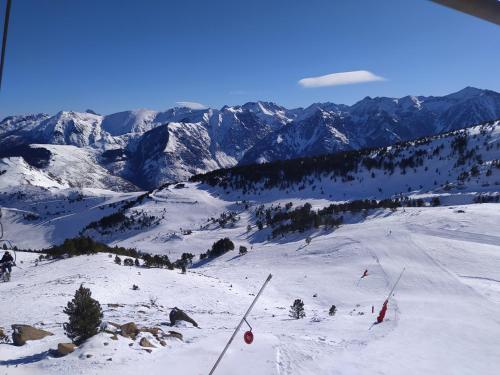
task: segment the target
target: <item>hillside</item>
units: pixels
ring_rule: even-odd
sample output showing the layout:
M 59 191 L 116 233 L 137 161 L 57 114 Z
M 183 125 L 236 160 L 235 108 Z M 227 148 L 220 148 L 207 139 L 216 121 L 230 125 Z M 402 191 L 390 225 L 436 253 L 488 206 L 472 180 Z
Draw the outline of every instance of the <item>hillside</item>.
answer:
M 47 185 L 43 188 L 16 189 L 19 178 L 13 176 L 10 168 L 2 177 L 4 183 L 13 180 L 0 197 L 0 205 L 33 214 L 29 221 L 13 218 L 17 229 L 25 233 L 19 245 L 23 247 L 47 246 L 84 232 L 86 225 L 113 212 L 123 212 L 125 216 L 147 221 L 140 224 L 124 219 L 129 227 L 123 234 L 114 235 L 112 227 L 104 232 L 87 232 L 108 243 L 125 236 L 131 247 L 143 246 L 144 238 L 155 238 L 159 246 L 171 237 L 175 239 L 180 228 L 197 229 L 210 217 L 218 217 L 223 209 L 218 200 L 230 211 L 242 211 L 242 201 L 252 202 L 252 219 L 256 224 L 255 208 L 261 204 L 268 205 L 272 204 L 282 210 L 289 201 L 311 202 L 317 208 L 359 199 L 391 199 L 400 206 L 417 205 L 420 198 L 427 205 L 435 197 L 442 204 L 462 204 L 497 200 L 500 183 L 499 153 L 500 141 L 499 121 L 383 148 L 350 151 L 331 155 L 224 169 L 192 177 L 193 182 L 182 185 L 169 185 L 147 192 L 144 199 L 127 205 L 107 204 L 109 196 L 118 201 L 140 196 L 140 192 L 127 195 L 92 189 L 80 190 L 62 185 L 57 181 L 41 174 L 32 185 Z M 190 220 L 197 218 L 195 227 L 183 226 L 184 205 L 193 208 Z M 69 174 L 78 164 L 73 163 L 59 175 Z M 163 206 L 172 200 L 180 205 L 167 209 Z M 96 168 L 86 173 L 91 178 L 98 172 Z M 41 235 L 46 237 L 42 245 L 38 242 Z M 339 218 L 325 210 L 325 215 Z M 29 203 L 20 197 L 30 196 Z M 35 231 L 28 225 L 37 224 Z M 76 201 L 73 196 L 81 196 L 80 201 Z M 72 221 L 78 216 L 78 225 Z M 31 231 L 36 241 L 31 241 Z M 178 218 L 172 222 L 171 216 Z
M 312 197 L 333 200 L 344 200 L 370 198 L 382 198 L 427 193 L 437 194 L 497 191 L 500 184 L 499 164 L 500 136 L 500 122 L 496 121 L 477 126 L 381 148 L 344 152 L 328 155 L 223 169 L 191 177 L 192 182 L 201 182 L 218 189 L 219 193 L 250 199 L 256 196 L 265 196 L 272 200 L 277 193 L 285 196 Z
M 131 374 L 143 371 L 153 374 L 164 373 L 166 368 L 180 374 L 202 374 L 208 371 L 268 273 L 273 273 L 273 279 L 249 318 L 255 337 L 253 345 L 244 345 L 241 331 L 216 374 L 244 373 L 249 367 L 254 372 L 270 374 L 330 374 L 334 373 L 427 374 L 496 374 L 499 366 L 496 348 L 500 331 L 500 290 L 496 275 L 500 262 L 496 224 L 500 220 L 497 203 L 456 207 L 410 208 L 390 214 L 368 216 L 363 223 L 342 226 L 333 232 L 316 235 L 307 247 L 300 235 L 287 241 L 256 243 L 246 231 L 247 222 L 244 215 L 234 228 L 214 229 L 184 237 L 180 242 L 165 243 L 157 250 L 174 258 L 174 249 L 204 249 L 221 236 L 229 236 L 238 245 L 247 245 L 249 253 L 240 257 L 235 250 L 183 275 L 178 270 L 154 269 L 120 266 L 105 254 L 75 257 L 63 260 L 34 262 L 37 255 L 17 253 L 21 269 L 15 269 L 12 282 L 0 284 L 0 311 L 3 325 L 8 331 L 11 323 L 32 323 L 55 334 L 42 340 L 30 342 L 21 348 L 3 345 L 0 351 L 0 364 L 9 375 L 42 372 L 54 374 L 114 373 Z M 164 348 L 149 334 L 144 334 L 156 347 L 148 353 L 133 339 L 101 333 L 64 358 L 52 358 L 48 350 L 67 340 L 61 327 L 66 317 L 61 311 L 80 283 L 91 288 L 94 297 L 100 301 L 104 310 L 104 321 L 121 324 L 132 321 L 143 326 L 181 332 L 185 341 L 170 340 Z M 172 328 L 165 325 L 172 306 L 180 306 L 199 322 L 200 330 L 182 323 Z M 371 326 L 391 286 L 404 266 L 406 271 L 391 301 L 384 324 Z M 289 307 L 296 298 L 304 299 L 306 316 L 295 321 L 288 316 Z M 189 218 L 191 212 L 184 203 L 184 226 L 197 224 L 196 218 Z M 171 198 L 166 211 L 183 204 Z M 333 303 L 338 310 L 333 317 L 327 314 Z M 366 268 L 369 277 L 359 279 Z M 137 284 L 140 290 L 132 291 L 132 284 Z

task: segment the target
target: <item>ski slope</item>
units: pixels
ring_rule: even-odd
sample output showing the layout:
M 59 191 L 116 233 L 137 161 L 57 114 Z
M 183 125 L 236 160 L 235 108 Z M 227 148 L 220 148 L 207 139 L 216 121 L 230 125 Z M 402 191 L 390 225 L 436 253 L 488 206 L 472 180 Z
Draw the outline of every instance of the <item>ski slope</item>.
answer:
M 228 203 L 215 197 L 197 196 L 189 189 L 154 194 L 155 199 L 147 202 L 148 208 L 166 209 L 167 217 L 175 218 L 150 231 L 192 227 L 193 233 L 158 245 L 153 234 L 145 231 L 120 242 L 141 244 L 162 253 L 170 253 L 172 259 L 187 249 L 200 253 L 218 239 L 228 235 L 237 246 L 246 245 L 250 251 L 243 257 L 232 251 L 199 267 L 191 268 L 185 276 L 178 271 L 118 266 L 105 254 L 34 264 L 34 254 L 18 253 L 18 264 L 11 282 L 0 284 L 0 325 L 9 331 L 11 323 L 28 323 L 47 329 L 56 334 L 39 341 L 33 341 L 20 348 L 2 344 L 0 348 L 0 366 L 5 374 L 49 373 L 54 374 L 127 374 L 148 373 L 207 374 L 267 275 L 272 272 L 273 278 L 249 318 L 255 337 L 253 345 L 244 344 L 241 331 L 215 374 L 472 374 L 497 374 L 500 363 L 498 352 L 500 341 L 500 237 L 497 230 L 500 219 L 499 204 L 483 204 L 399 209 L 395 211 L 371 212 L 363 222 L 344 225 L 334 231 L 320 231 L 288 236 L 280 241 L 260 241 L 245 230 L 250 218 L 243 213 L 234 228 L 198 228 L 203 218 L 228 208 Z M 168 331 L 168 312 L 174 305 L 184 309 L 200 324 L 200 330 L 183 323 L 173 329 L 184 334 L 184 342 L 173 341 L 148 353 L 129 339 L 110 340 L 108 334 L 100 333 L 65 358 L 51 358 L 47 350 L 66 340 L 61 324 L 67 319 L 61 311 L 81 283 L 90 288 L 104 310 L 104 321 L 123 323 L 132 321 L 145 326 L 159 326 Z M 372 326 L 378 311 L 403 267 L 406 271 L 392 299 L 384 323 Z M 306 313 L 305 319 L 291 320 L 288 315 L 289 307 L 297 297 L 304 300 Z M 328 310 L 333 303 L 338 309 L 335 316 L 328 316 Z M 303 238 L 309 233 L 313 241 L 306 247 Z M 151 306 L 151 297 L 157 298 L 157 306 Z M 369 276 L 358 280 L 366 268 Z M 132 284 L 140 285 L 138 292 L 131 289 Z

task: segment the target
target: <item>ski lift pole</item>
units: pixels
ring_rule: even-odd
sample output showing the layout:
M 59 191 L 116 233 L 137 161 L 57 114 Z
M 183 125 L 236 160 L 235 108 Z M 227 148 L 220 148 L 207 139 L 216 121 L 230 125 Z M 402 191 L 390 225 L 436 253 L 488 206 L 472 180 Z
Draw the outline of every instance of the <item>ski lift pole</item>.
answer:
M 7 37 L 8 31 L 9 21 L 11 5 L 11 0 L 7 0 L 5 13 L 4 24 L 2 41 L 2 45 L 0 61 L 0 89 L 1 87 L 3 72 L 5 57 L 7 41 Z
M 222 359 L 228 348 L 231 344 L 234 338 L 238 332 L 242 325 L 246 320 L 247 317 L 253 308 L 256 302 L 271 279 L 273 274 L 269 274 L 269 275 L 256 296 L 253 301 L 233 333 L 231 337 L 224 348 L 210 372 L 209 375 L 212 375 L 216 369 Z
M 3 233 L 4 235 L 2 220 L 1 221 L 2 217 L 2 210 L 0 206 L 0 239 L 4 238 L 3 237 Z
M 399 282 L 402 277 L 402 276 L 405 271 L 405 267 L 404 267 L 398 278 L 395 283 L 388 296 L 386 300 L 387 301 L 389 300 L 395 289 Z

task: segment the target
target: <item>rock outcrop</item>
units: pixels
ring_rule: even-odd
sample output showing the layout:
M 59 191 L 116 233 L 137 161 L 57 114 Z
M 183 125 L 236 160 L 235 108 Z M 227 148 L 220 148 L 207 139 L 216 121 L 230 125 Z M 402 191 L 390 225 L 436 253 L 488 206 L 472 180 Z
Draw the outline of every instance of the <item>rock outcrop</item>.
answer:
M 142 337 L 139 343 L 140 346 L 148 348 L 156 348 L 146 337 Z
M 26 341 L 33 340 L 39 340 L 51 335 L 53 335 L 53 333 L 27 325 L 21 324 L 16 324 L 12 325 L 13 331 L 12 338 L 14 345 L 19 346 L 25 345 Z
M 71 343 L 59 343 L 57 349 L 57 355 L 60 356 L 64 356 L 69 354 L 73 352 L 77 347 L 75 344 Z

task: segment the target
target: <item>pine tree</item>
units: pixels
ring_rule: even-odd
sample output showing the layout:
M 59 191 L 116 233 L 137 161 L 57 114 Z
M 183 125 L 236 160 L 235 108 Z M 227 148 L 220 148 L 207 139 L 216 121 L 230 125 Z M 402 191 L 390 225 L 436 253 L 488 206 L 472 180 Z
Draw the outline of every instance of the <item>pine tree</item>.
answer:
M 64 324 L 64 329 L 68 337 L 77 344 L 79 344 L 85 341 L 89 338 L 97 334 L 103 314 L 99 302 L 91 297 L 91 292 L 89 288 L 84 288 L 82 284 L 77 290 L 73 299 L 69 302 L 63 312 L 69 316 L 69 322 Z
M 296 299 L 290 309 L 289 316 L 295 319 L 300 319 L 305 317 L 305 315 L 304 304 L 302 300 L 298 299 Z
M 433 197 L 431 201 L 431 206 L 436 207 L 436 206 L 440 206 L 441 203 L 439 197 Z
M 131 258 L 125 258 L 123 262 L 124 265 L 127 266 L 133 266 L 134 264 L 134 260 Z
M 114 262 L 119 265 L 121 265 L 121 259 L 117 254 L 114 259 Z

